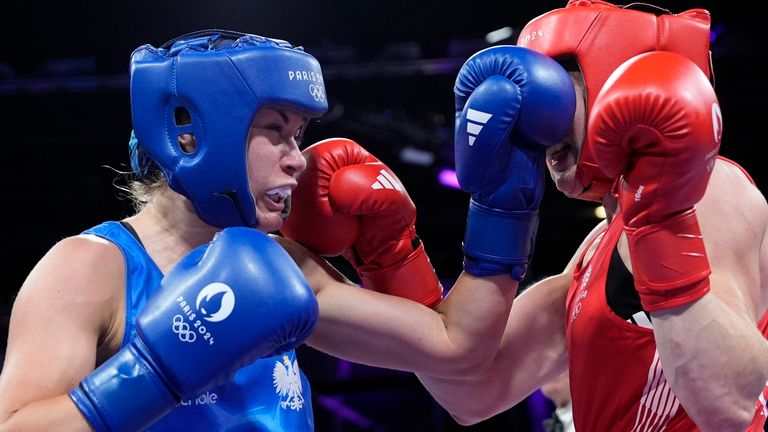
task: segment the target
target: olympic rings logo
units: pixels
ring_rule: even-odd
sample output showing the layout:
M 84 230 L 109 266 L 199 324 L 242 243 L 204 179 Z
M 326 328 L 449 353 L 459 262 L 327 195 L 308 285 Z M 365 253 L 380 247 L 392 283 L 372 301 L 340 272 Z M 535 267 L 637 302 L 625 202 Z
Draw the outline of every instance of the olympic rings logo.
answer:
M 316 101 L 320 102 L 324 101 L 325 97 L 324 90 L 322 86 L 313 84 L 309 84 L 309 91 L 312 96 Z
M 172 329 L 174 333 L 178 334 L 179 339 L 184 342 L 192 343 L 196 340 L 196 336 L 195 332 L 191 330 L 189 324 L 185 322 L 183 317 L 177 313 L 173 318 L 172 323 Z

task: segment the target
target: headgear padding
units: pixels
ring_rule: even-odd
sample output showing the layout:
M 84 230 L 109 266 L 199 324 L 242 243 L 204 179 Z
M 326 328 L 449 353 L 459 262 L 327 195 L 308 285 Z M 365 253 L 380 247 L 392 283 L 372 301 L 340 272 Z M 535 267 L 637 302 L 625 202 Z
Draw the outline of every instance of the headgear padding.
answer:
M 551 11 L 531 20 L 521 32 L 517 44 L 543 53 L 559 61 L 575 59 L 583 75 L 587 96 L 587 117 L 597 95 L 612 72 L 629 59 L 639 54 L 652 51 L 672 51 L 683 55 L 694 62 L 709 78 L 711 67 L 709 44 L 711 15 L 705 9 L 693 9 L 677 14 L 647 4 L 635 3 L 621 7 L 599 0 L 569 0 L 566 7 Z M 600 200 L 603 194 L 611 187 L 613 180 L 601 172 L 588 150 L 590 146 L 584 142 L 577 168 L 580 181 L 586 189 L 578 198 L 593 200 Z M 637 10 L 632 7 L 652 8 L 653 12 Z
M 322 115 L 328 108 L 320 65 L 314 57 L 285 41 L 248 34 L 219 30 L 204 30 L 179 37 L 157 48 L 145 44 L 132 53 L 130 67 L 132 120 L 139 147 L 155 162 L 167 177 L 170 187 L 190 200 L 202 220 L 217 227 L 242 226 L 254 227 L 258 224 L 254 200 L 249 185 L 246 160 L 247 144 L 251 122 L 257 111 L 264 106 L 284 106 L 310 118 Z M 193 133 L 197 144 L 193 152 L 187 154 L 179 145 L 179 135 Z M 177 110 L 187 111 L 191 121 L 177 121 Z

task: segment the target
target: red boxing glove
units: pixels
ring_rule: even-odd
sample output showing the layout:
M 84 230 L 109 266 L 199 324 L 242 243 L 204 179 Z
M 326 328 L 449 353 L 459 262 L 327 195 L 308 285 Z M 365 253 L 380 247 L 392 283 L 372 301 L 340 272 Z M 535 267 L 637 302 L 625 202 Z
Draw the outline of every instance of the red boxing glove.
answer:
M 722 119 L 715 92 L 703 72 L 692 62 L 679 54 L 658 51 L 639 55 L 627 61 L 614 72 L 596 99 L 588 123 L 587 140 L 599 165 L 606 174 L 619 179 L 619 200 L 627 237 L 636 288 L 644 308 L 653 311 L 683 305 L 697 300 L 708 292 L 710 269 L 694 206 L 704 195 L 718 153 L 722 132 Z
M 358 272 L 364 287 L 377 291 L 413 300 L 431 307 L 436 305 L 442 298 L 443 289 L 415 230 L 416 208 L 400 181 L 389 168 L 355 142 L 347 139 L 337 138 L 318 142 L 303 151 L 308 167 L 301 175 L 298 188 L 293 192 L 290 216 L 284 222 L 281 231 L 286 237 L 296 241 L 322 256 L 344 256 Z

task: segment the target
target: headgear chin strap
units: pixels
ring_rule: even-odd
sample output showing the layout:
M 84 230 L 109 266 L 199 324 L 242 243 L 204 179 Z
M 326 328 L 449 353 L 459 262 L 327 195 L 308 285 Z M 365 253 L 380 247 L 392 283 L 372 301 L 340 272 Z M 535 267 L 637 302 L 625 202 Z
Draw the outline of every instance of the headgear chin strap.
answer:
M 201 219 L 216 227 L 242 226 L 255 227 L 258 223 L 254 199 L 250 189 L 246 161 L 247 143 L 251 122 L 257 111 L 267 105 L 288 107 L 310 118 L 322 115 L 328 108 L 320 65 L 314 57 L 285 41 L 225 30 L 203 30 L 178 37 L 157 48 L 144 44 L 132 53 L 130 65 L 130 88 L 133 125 L 139 148 L 132 151 L 134 168 L 141 175 L 139 155 L 144 152 L 158 165 L 167 178 L 171 188 L 191 201 Z M 184 134 L 194 134 L 196 146 L 191 152 L 185 152 L 179 144 L 179 137 Z
M 707 76 L 711 78 L 711 60 L 709 48 L 710 26 L 710 13 L 703 9 L 693 9 L 677 14 L 645 3 L 635 3 L 625 6 L 617 6 L 601 0 L 570 0 L 565 8 L 556 9 L 531 20 L 521 32 L 517 44 L 543 53 L 559 61 L 575 59 L 583 75 L 587 96 L 587 119 L 597 95 L 612 72 L 629 59 L 639 54 L 652 51 L 672 51 L 683 55 L 694 62 Z M 591 144 L 584 141 L 577 166 L 577 176 L 585 189 L 577 198 L 598 201 L 609 191 L 614 179 L 606 175 L 599 169 L 591 152 Z

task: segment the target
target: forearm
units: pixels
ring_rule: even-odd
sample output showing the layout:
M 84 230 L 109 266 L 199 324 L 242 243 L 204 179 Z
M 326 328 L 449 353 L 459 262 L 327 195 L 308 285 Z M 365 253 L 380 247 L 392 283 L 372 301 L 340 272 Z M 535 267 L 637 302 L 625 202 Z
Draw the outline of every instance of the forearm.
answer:
M 518 282 L 509 276 L 498 276 L 479 278 L 465 272 L 460 276 L 451 293 L 437 308 L 445 327 L 445 341 L 455 352 L 458 374 L 445 375 L 449 377 L 457 376 L 460 378 L 485 377 L 494 359 L 499 353 L 499 349 L 517 292 Z
M 89 432 L 91 428 L 67 394 L 38 401 L 28 404 L 5 417 L 0 424 L 0 432 L 11 431 L 45 431 L 50 430 L 74 432 Z
M 313 346 L 332 355 L 368 365 L 448 377 L 476 372 L 487 366 L 497 350 L 516 291 L 517 282 L 507 276 L 476 278 L 463 273 L 449 294 L 435 311 L 417 303 L 392 296 L 387 296 L 354 287 L 336 285 L 324 289 L 318 296 L 321 312 L 318 325 L 308 343 Z
M 710 293 L 697 301 L 677 308 L 667 309 L 652 313 L 654 332 L 659 353 L 665 372 L 674 392 L 689 415 L 703 431 L 744 430 L 752 419 L 756 399 L 768 379 L 768 345 L 753 323 L 739 316 L 725 304 Z

